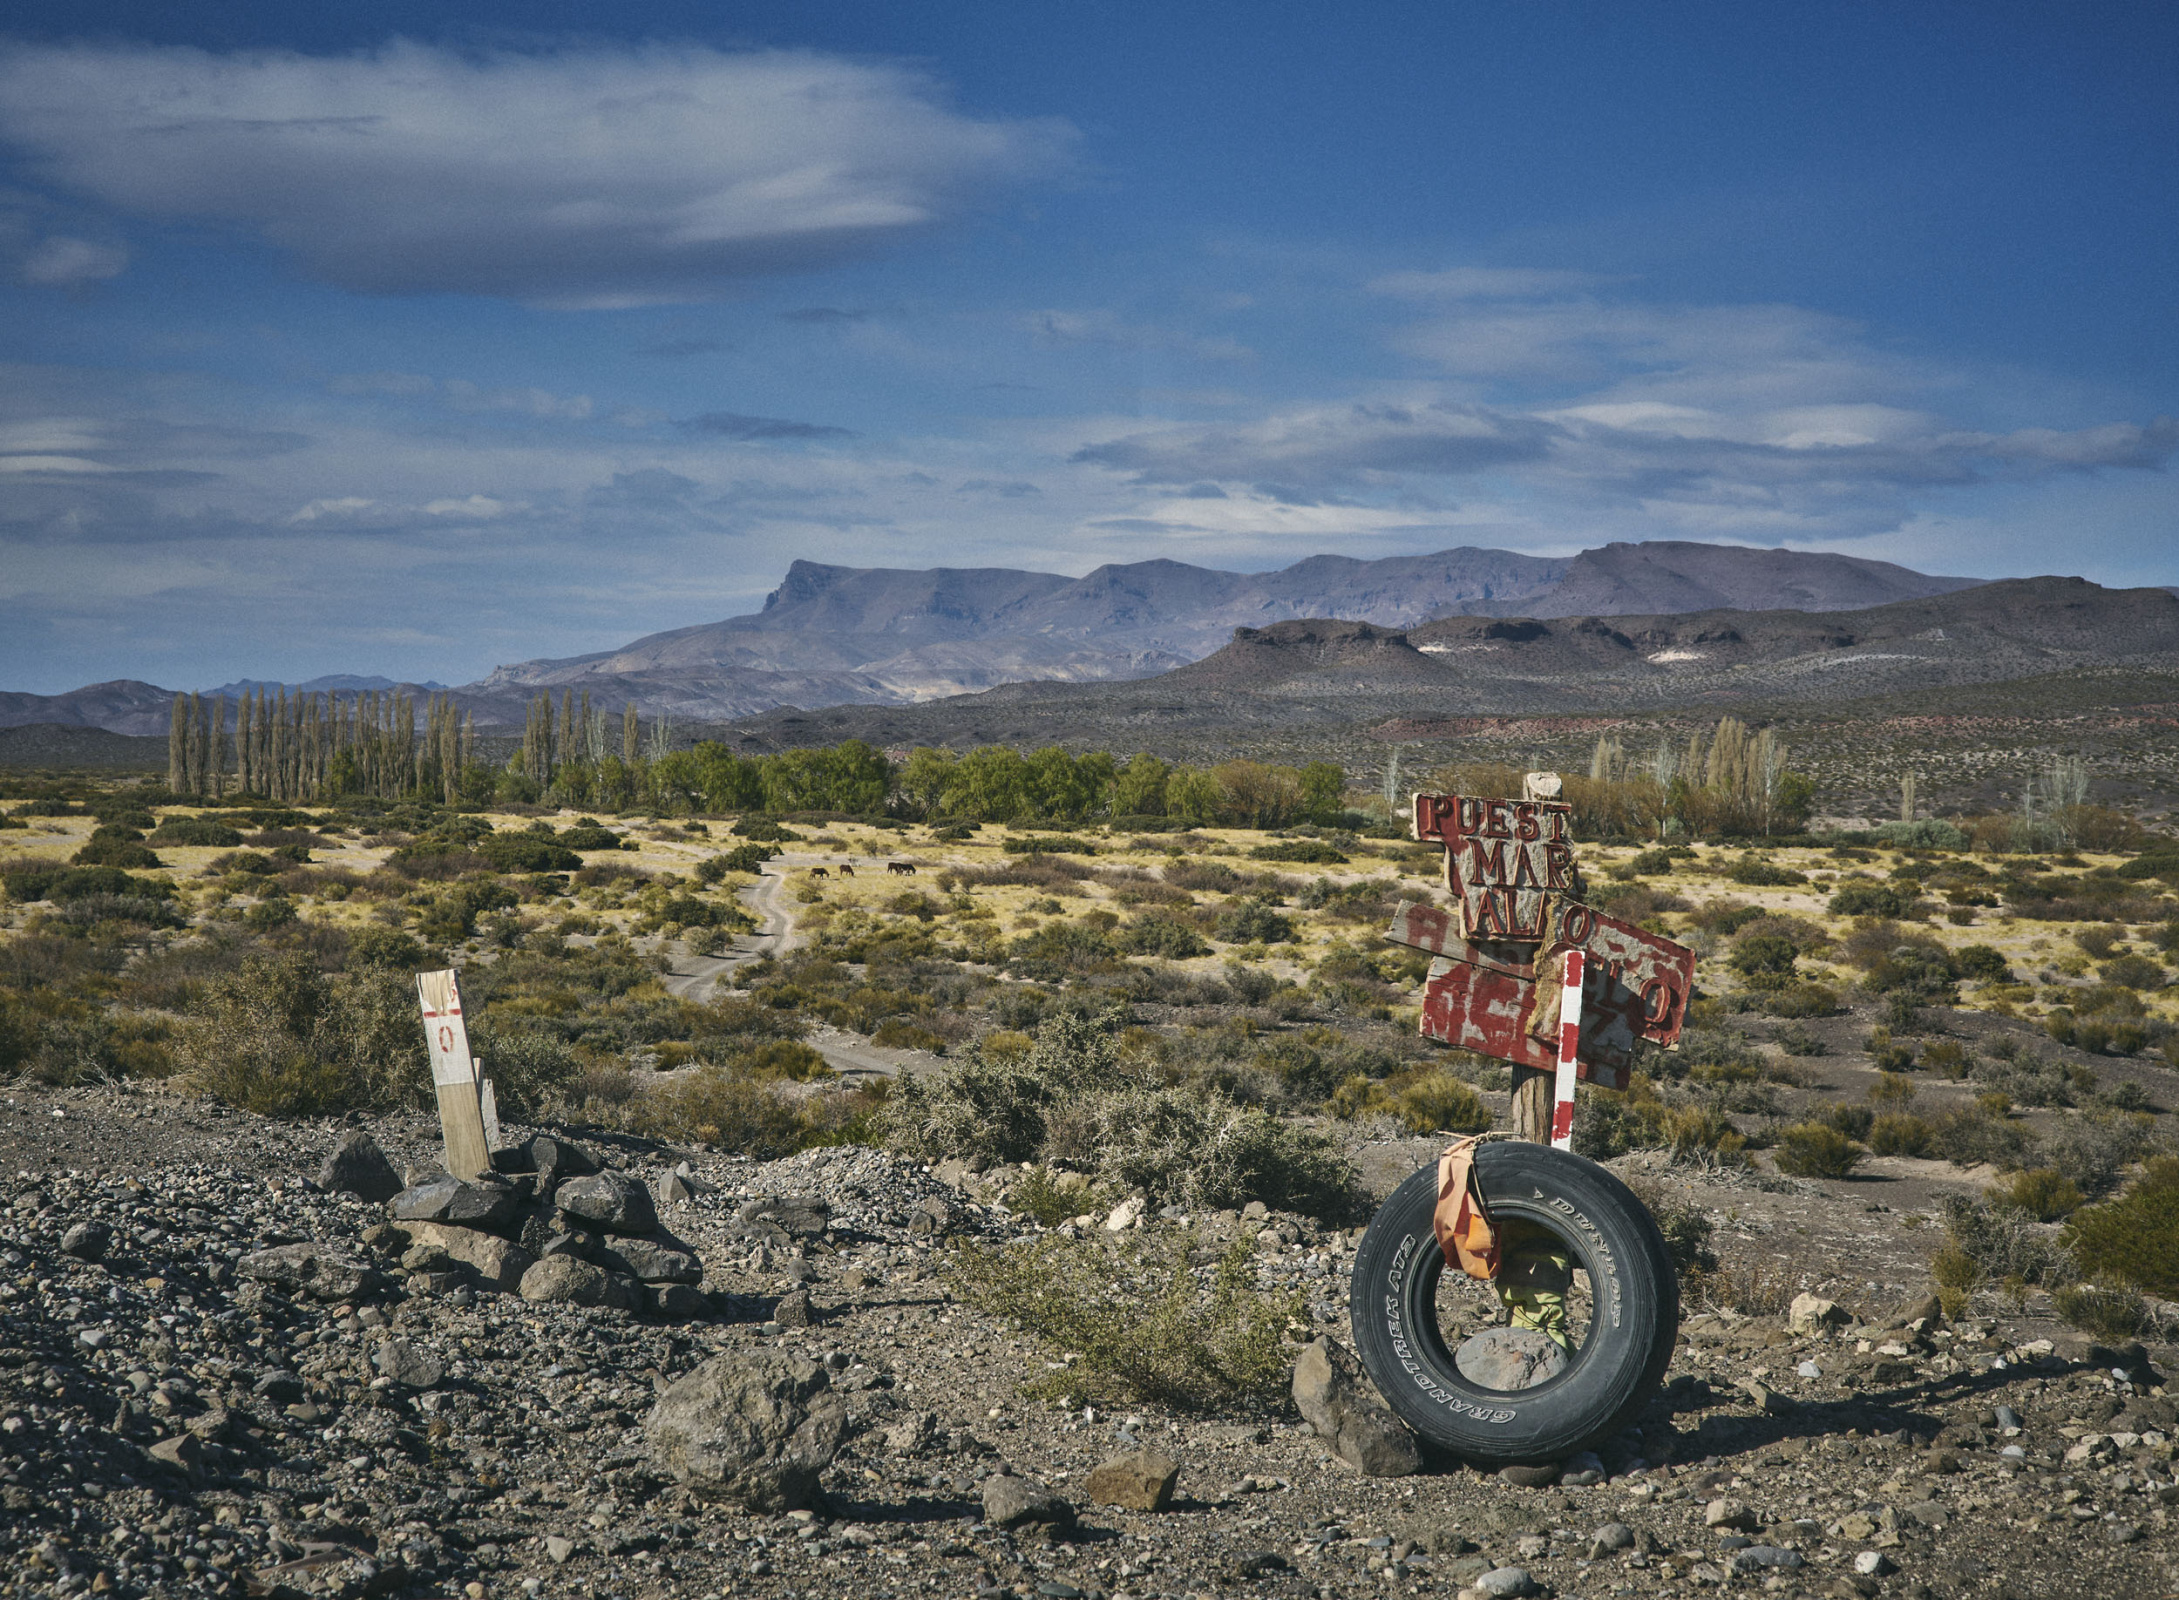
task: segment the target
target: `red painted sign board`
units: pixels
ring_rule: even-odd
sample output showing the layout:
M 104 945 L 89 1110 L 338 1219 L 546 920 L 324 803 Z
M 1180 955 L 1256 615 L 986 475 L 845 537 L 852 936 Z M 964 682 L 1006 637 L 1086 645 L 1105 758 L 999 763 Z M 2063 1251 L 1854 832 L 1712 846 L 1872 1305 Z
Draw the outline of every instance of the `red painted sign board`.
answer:
M 1433 962 L 1424 990 L 1421 1032 L 1442 1043 L 1540 1072 L 1554 1070 L 1560 1057 L 1556 981 L 1539 984 L 1535 969 L 1495 959 L 1469 946 L 1477 960 L 1442 957 Z M 1631 1037 L 1602 1018 L 1593 1019 L 1586 997 L 1577 1053 L 1577 1076 L 1602 1088 L 1624 1089 L 1631 1056 Z M 1551 1025 L 1540 1038 L 1532 1027 L 1545 1008 L 1538 1003 L 1547 992 L 1551 997 Z
M 1571 808 L 1566 802 L 1416 794 L 1414 826 L 1417 839 L 1441 843 L 1447 850 L 1447 884 L 1461 906 L 1464 931 L 1473 940 L 1539 941 L 1544 935 L 1548 896 L 1582 892 L 1569 832 Z

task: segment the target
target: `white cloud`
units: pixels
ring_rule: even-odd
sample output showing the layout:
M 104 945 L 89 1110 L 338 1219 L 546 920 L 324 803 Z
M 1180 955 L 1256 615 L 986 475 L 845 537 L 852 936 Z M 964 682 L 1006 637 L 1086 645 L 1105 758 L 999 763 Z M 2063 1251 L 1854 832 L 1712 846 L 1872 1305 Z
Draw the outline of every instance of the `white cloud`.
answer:
M 1168 351 L 1204 361 L 1237 362 L 1253 360 L 1256 352 L 1238 341 L 1222 336 L 1208 336 L 1131 321 L 1109 310 L 1100 308 L 1083 311 L 1043 310 L 1026 314 L 1020 321 L 1040 342 L 1056 345 L 1091 344 L 1123 349 Z
M 379 502 L 367 497 L 355 496 L 343 496 L 316 499 L 301 507 L 288 518 L 289 523 L 300 525 L 331 519 L 349 520 L 375 508 Z
M 1596 274 L 1558 269 L 1508 268 L 1470 268 L 1430 272 L 1412 271 L 1383 275 L 1368 286 L 1375 292 L 1404 298 L 1442 300 L 1542 298 L 1602 286 L 1614 280 Z
M 19 270 L 25 283 L 43 287 L 73 287 L 114 278 L 126 269 L 129 257 L 124 248 L 67 236 L 49 236 L 31 247 L 23 257 Z
M 601 46 L 550 53 L 470 55 L 397 41 L 374 53 L 337 57 L 100 45 L 20 47 L 0 57 L 0 136 L 23 149 L 42 176 L 133 215 L 239 225 L 293 253 L 310 274 L 368 293 L 467 292 L 562 306 L 634 306 L 716 298 L 750 276 L 828 266 L 955 215 L 994 186 L 1056 169 L 1072 136 L 1060 122 L 975 120 L 947 107 L 932 82 L 909 70 L 794 51 L 734 54 L 699 48 Z
M 1550 423 L 1450 401 L 1419 404 L 1383 403 L 1291 409 L 1250 425 L 1176 428 L 1142 433 L 1082 448 L 1075 460 L 1133 472 L 1145 483 L 1176 484 L 1206 480 L 1286 482 L 1319 490 L 1393 474 L 1464 475 L 1543 456 L 1558 430 Z
M 335 393 L 351 395 L 381 395 L 399 398 L 438 397 L 454 410 L 472 414 L 496 412 L 515 413 L 548 420 L 585 420 L 594 414 L 595 404 L 589 395 L 558 395 L 538 387 L 487 388 L 466 379 L 436 380 L 427 376 L 392 371 L 342 375 L 327 385 Z

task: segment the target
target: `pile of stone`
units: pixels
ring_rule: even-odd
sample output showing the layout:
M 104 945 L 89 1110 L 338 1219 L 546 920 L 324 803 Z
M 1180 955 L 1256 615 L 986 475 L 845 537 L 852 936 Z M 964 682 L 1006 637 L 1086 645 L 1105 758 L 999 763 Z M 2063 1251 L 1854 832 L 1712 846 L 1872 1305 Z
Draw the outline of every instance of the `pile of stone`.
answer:
M 439 1173 L 404 1187 L 366 1133 L 343 1140 L 319 1176 L 323 1186 L 385 1201 L 391 1220 L 365 1231 L 362 1242 L 403 1279 L 411 1294 L 504 1293 L 536 1303 L 618 1308 L 676 1322 L 709 1317 L 712 1305 L 698 1288 L 705 1271 L 694 1249 L 661 1225 L 652 1193 L 638 1177 L 603 1166 L 593 1153 L 570 1141 L 542 1134 L 494 1156 L 495 1170 L 468 1181 Z M 665 1184 L 691 1189 L 687 1175 L 669 1173 Z M 346 1287 L 337 1298 L 359 1293 Z

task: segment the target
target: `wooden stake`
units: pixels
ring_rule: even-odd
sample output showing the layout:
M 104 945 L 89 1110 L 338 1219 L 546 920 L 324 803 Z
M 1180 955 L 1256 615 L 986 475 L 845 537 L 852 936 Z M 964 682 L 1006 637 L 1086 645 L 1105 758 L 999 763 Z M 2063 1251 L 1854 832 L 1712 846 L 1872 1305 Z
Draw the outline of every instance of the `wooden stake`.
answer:
M 417 984 L 430 1053 L 441 1124 L 446 1171 L 459 1179 L 472 1180 L 490 1169 L 490 1154 L 480 1102 L 475 1063 L 469 1052 L 455 971 L 446 970 L 417 974 Z

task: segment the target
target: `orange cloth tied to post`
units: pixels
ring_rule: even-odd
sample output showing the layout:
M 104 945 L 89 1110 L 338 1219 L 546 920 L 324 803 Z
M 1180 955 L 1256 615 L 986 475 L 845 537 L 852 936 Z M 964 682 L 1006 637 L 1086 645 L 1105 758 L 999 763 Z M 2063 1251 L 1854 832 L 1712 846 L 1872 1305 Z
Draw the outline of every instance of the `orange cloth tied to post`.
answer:
M 1438 1170 L 1438 1199 L 1433 1221 L 1435 1235 L 1447 1264 L 1478 1280 L 1494 1281 L 1500 1266 L 1500 1243 L 1497 1231 L 1474 1175 L 1474 1155 L 1480 1139 L 1471 1137 L 1456 1141 L 1441 1157 Z

